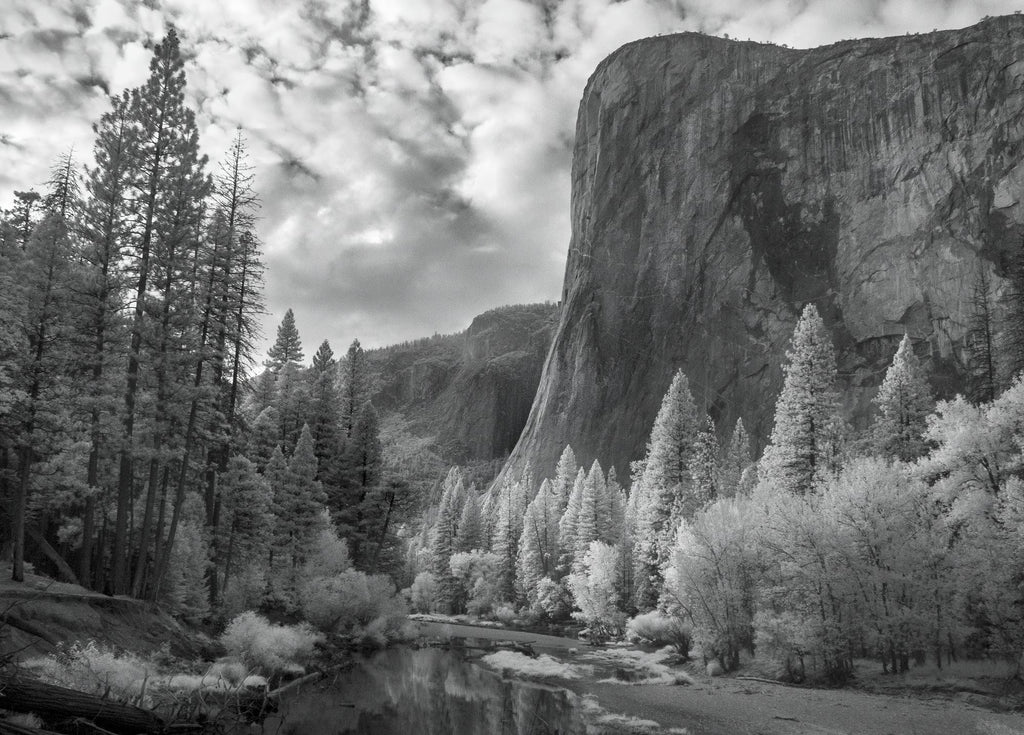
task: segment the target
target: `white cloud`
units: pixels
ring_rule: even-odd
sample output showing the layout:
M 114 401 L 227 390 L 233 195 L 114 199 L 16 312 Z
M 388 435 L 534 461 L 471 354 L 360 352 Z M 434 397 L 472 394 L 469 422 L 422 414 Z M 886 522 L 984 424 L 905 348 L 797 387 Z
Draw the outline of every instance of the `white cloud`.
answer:
M 688 29 L 807 47 L 853 36 L 895 34 L 967 25 L 987 14 L 1014 12 L 1012 0 L 610 0 L 369 0 L 367 13 L 361 0 L 169 0 L 145 5 L 132 0 L 5 0 L 0 13 L 0 98 L 4 111 L 0 126 L 0 206 L 6 205 L 13 190 L 40 184 L 55 157 L 73 143 L 81 155 L 92 149 L 90 125 L 107 107 L 99 82 L 115 93 L 145 81 L 150 54 L 146 47 L 174 22 L 183 38 L 191 103 L 196 107 L 205 152 L 215 161 L 226 149 L 237 125 L 245 127 L 264 205 L 260 232 L 267 247 L 268 335 L 285 309 L 292 305 L 308 346 L 328 337 L 339 351 L 355 337 L 370 345 L 463 328 L 477 312 L 504 303 L 558 298 L 569 234 L 569 171 L 576 110 L 586 80 L 603 57 L 630 40 Z

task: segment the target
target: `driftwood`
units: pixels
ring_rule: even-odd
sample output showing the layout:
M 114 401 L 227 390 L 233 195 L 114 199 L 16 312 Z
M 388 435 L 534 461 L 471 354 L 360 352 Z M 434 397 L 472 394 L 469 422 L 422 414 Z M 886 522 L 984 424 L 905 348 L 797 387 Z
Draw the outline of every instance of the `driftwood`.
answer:
M 151 712 L 141 708 L 32 679 L 15 674 L 0 677 L 0 708 L 21 712 L 32 712 L 47 720 L 86 720 L 107 731 L 121 735 L 160 733 L 165 730 L 166 722 Z

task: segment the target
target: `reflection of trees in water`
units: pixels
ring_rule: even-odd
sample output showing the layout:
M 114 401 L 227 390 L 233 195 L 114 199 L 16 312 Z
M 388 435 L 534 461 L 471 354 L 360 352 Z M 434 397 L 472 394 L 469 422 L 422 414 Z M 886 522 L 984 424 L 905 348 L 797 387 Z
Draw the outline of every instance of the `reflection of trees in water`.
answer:
M 586 731 L 582 715 L 576 708 L 577 698 L 564 690 L 502 678 L 493 672 L 465 660 L 457 652 L 429 649 L 389 649 L 343 672 L 329 685 L 305 690 L 282 708 L 281 716 L 268 719 L 263 731 L 268 735 L 338 735 L 342 733 L 372 733 L 383 735 L 580 735 Z M 356 704 L 354 708 L 342 707 L 346 703 Z

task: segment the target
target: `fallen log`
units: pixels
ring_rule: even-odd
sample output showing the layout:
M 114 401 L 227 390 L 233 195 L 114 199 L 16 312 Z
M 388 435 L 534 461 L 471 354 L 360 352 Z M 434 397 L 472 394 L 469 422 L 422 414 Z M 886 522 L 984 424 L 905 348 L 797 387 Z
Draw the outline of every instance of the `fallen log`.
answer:
M 120 735 L 157 734 L 164 731 L 166 722 L 148 710 L 22 676 L 22 674 L 0 674 L 0 708 L 18 712 L 34 713 L 46 720 L 85 719 L 108 731 Z

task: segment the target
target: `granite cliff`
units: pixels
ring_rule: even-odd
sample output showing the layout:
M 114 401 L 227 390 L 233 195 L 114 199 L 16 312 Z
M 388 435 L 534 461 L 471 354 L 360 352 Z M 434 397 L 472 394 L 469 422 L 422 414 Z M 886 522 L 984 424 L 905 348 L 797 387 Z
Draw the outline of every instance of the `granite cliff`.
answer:
M 398 412 L 417 434 L 433 437 L 446 460 L 457 463 L 506 457 L 520 436 L 530 410 L 557 319 L 558 307 L 552 303 L 497 308 L 476 317 L 464 333 L 431 337 L 366 353 L 372 376 L 374 406 L 384 413 Z
M 909 332 L 941 396 L 962 387 L 963 342 L 971 291 L 979 266 L 999 275 L 1024 232 L 1024 17 L 1007 15 L 961 30 L 892 38 L 855 40 L 806 51 L 690 34 L 652 38 L 625 45 L 602 62 L 589 80 L 580 105 L 572 172 L 572 228 L 561 315 L 530 415 L 507 469 L 528 461 L 549 473 L 563 445 L 571 442 L 581 460 L 615 464 L 621 476 L 642 453 L 658 404 L 677 367 L 686 370 L 698 402 L 726 433 L 740 415 L 760 445 L 770 432 L 787 341 L 803 303 L 818 304 L 837 346 L 849 415 L 860 424 L 899 339 Z

